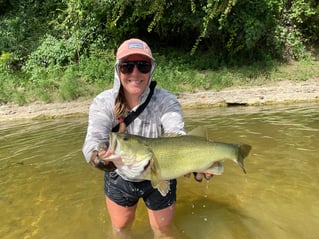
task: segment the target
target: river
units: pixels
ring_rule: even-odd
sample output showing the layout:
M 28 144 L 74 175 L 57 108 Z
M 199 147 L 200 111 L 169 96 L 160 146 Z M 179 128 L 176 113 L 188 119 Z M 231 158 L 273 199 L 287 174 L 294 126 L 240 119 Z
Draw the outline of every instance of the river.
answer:
M 317 238 L 319 234 L 319 175 L 319 104 L 297 104 L 289 105 L 250 107 L 237 107 L 185 110 L 185 124 L 187 131 L 199 125 L 208 127 L 209 138 L 218 141 L 233 143 L 247 143 L 254 147 L 245 162 L 246 174 L 232 162 L 224 162 L 225 171 L 223 175 L 214 177 L 209 181 L 198 183 L 191 178 L 178 178 L 177 205 L 175 223 L 182 238 L 247 239 L 286 239 L 304 239 Z M 87 117 L 59 119 L 15 121 L 0 122 L 0 239 L 52 238 L 85 239 L 111 238 L 111 229 L 110 222 L 105 206 L 103 187 L 103 173 L 87 165 L 83 157 L 81 150 L 86 131 Z M 147 213 L 141 201 L 137 211 L 136 219 L 133 229 L 133 238 L 153 238 L 148 224 Z

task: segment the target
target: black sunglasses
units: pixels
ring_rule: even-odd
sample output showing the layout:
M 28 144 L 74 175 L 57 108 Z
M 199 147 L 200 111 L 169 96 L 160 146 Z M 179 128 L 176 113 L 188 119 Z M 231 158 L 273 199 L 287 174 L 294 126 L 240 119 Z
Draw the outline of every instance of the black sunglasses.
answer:
M 141 73 L 145 74 L 150 72 L 152 68 L 152 66 L 151 62 L 147 61 L 125 61 L 127 62 L 122 62 L 118 64 L 119 70 L 124 74 L 130 74 L 133 72 L 134 66 L 137 66 L 137 68 Z

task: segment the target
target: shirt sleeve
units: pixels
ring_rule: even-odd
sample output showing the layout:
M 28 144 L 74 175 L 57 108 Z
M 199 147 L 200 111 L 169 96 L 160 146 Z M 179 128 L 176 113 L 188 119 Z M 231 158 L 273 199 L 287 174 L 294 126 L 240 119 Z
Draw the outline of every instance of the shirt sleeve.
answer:
M 163 100 L 163 107 L 161 119 L 162 126 L 164 131 L 163 133 L 172 133 L 181 135 L 185 135 L 186 133 L 184 127 L 184 120 L 182 111 L 181 106 L 176 97 L 176 96 L 168 92 L 167 92 L 164 99 Z
M 114 100 L 108 92 L 104 92 L 95 98 L 90 106 L 89 111 L 89 115 L 87 132 L 82 151 L 84 155 L 87 162 L 89 162 L 91 154 L 93 150 L 97 150 L 97 148 L 100 143 L 108 141 L 109 137 L 109 133 L 112 129 L 113 115 L 113 109 L 112 105 L 114 105 Z

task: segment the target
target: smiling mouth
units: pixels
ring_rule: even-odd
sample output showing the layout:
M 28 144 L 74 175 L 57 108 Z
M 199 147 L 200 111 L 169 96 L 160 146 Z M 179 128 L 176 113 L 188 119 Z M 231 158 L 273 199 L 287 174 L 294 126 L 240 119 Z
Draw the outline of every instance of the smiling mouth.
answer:
M 128 80 L 129 83 L 133 85 L 139 86 L 139 85 L 143 84 L 143 80 Z
M 139 82 L 137 83 L 143 82 L 143 80 L 137 79 L 130 79 L 127 81 L 132 82 Z

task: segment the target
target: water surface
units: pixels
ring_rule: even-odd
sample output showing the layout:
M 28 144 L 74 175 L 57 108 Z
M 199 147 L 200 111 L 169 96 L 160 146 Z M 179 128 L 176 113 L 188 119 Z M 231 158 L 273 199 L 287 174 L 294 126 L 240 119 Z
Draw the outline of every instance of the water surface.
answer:
M 247 143 L 253 146 L 252 152 L 245 162 L 247 174 L 243 174 L 240 168 L 231 162 L 225 162 L 225 173 L 221 176 L 216 176 L 209 182 L 196 183 L 192 178 L 178 178 L 178 199 L 175 223 L 183 238 L 211 238 L 218 239 L 247 238 L 276 238 L 280 239 L 289 238 L 316 238 L 319 234 L 319 175 L 319 104 L 300 104 L 286 106 L 223 108 L 189 110 L 185 111 L 185 122 L 187 131 L 199 125 L 208 127 L 210 138 L 219 141 L 232 143 L 237 142 Z M 87 165 L 82 155 L 81 149 L 86 132 L 87 118 L 69 118 L 36 121 L 0 122 L 0 238 L 6 239 L 19 238 L 66 238 L 70 239 L 101 238 L 111 238 L 111 226 L 105 206 L 103 190 L 103 173 Z M 153 238 L 149 228 L 145 208 L 140 201 L 134 226 L 133 238 Z

